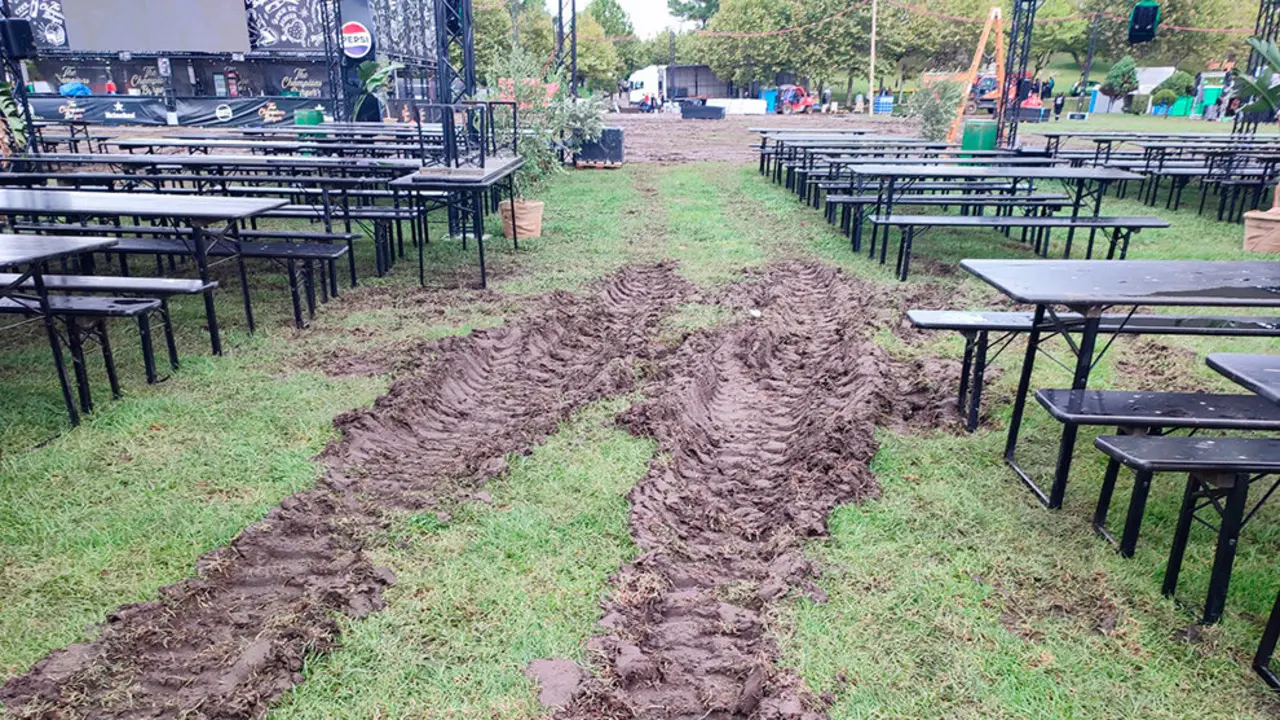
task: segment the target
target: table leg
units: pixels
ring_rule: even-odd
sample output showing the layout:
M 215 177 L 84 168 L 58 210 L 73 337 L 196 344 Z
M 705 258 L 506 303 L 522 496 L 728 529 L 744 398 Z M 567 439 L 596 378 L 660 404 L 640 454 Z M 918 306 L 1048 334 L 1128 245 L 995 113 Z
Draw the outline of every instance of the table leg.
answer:
M 1280 680 L 1270 668 L 1270 664 L 1280 635 L 1280 593 L 1278 593 L 1270 616 L 1253 662 L 1253 668 L 1271 688 L 1280 690 Z
M 202 228 L 196 223 L 191 223 L 195 259 L 201 282 L 208 285 L 210 278 L 208 267 L 206 239 Z M 214 355 L 222 355 L 222 349 L 219 328 L 217 322 L 213 289 L 205 289 L 203 293 L 206 312 L 206 317 L 210 332 L 212 351 Z
M 1082 178 L 1077 180 L 1075 191 L 1075 195 L 1072 207 L 1072 215 L 1073 225 L 1069 227 L 1064 249 L 1063 259 L 1070 259 L 1073 241 L 1075 232 L 1074 221 L 1078 219 L 1084 199 L 1085 187 L 1085 180 Z
M 481 197 L 481 193 L 474 190 L 471 194 L 472 200 L 473 230 L 478 248 L 481 274 L 481 288 L 487 288 L 487 273 L 483 235 L 484 229 L 484 220 Z
M 1016 392 L 1009 426 L 1004 454 L 1005 460 L 1012 464 L 1025 406 L 1040 335 L 1040 328 L 1043 323 L 1046 310 L 1045 306 L 1038 305 L 1034 313 L 1032 328 L 1028 335 L 1027 346 L 1022 367 L 1018 388 Z
M 515 194 L 516 190 L 515 186 L 514 175 L 508 176 L 508 189 L 512 219 L 512 236 L 514 249 L 518 250 L 518 226 L 516 222 L 516 205 Z
M 43 263 L 36 263 L 31 266 L 31 274 L 41 313 L 45 326 L 66 408 L 72 425 L 79 426 L 80 418 L 71 389 L 61 345 L 50 306 L 48 292 L 43 279 L 43 275 L 45 268 Z
M 1090 308 L 1086 313 L 1080 342 L 1077 353 L 1077 362 L 1071 390 L 1083 390 L 1087 388 L 1089 375 L 1092 369 L 1095 346 L 1102 313 L 1096 308 Z M 1049 497 L 1048 507 L 1052 509 L 1060 508 L 1065 494 L 1078 426 L 1073 423 L 1066 423 L 1063 428 L 1054 480 Z

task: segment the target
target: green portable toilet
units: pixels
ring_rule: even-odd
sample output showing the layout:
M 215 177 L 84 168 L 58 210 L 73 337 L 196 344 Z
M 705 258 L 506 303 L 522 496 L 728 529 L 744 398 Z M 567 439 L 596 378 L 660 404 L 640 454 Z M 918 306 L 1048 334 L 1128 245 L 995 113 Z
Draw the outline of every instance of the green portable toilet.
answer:
M 997 123 L 993 120 L 967 120 L 964 124 L 961 146 L 962 150 L 974 151 L 983 150 L 996 150 L 997 138 Z

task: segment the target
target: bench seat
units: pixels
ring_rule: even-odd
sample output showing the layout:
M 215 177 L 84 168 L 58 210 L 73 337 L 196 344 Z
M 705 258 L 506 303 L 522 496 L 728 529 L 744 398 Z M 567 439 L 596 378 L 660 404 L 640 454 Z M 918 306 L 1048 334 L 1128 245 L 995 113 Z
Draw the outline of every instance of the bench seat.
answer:
M 1124 542 L 1131 554 L 1145 509 L 1146 499 L 1155 473 L 1174 472 L 1188 475 L 1161 591 L 1167 596 L 1174 596 L 1192 525 L 1196 520 L 1214 527 L 1211 522 L 1197 517 L 1198 512 L 1208 510 L 1216 514 L 1217 543 L 1202 618 L 1205 625 L 1217 622 L 1224 611 L 1232 569 L 1241 531 L 1276 488 L 1273 483 L 1251 511 L 1248 507 L 1250 488 L 1268 476 L 1280 474 L 1280 438 L 1236 438 L 1121 435 L 1098 437 L 1094 445 L 1114 461 L 1135 470 L 1135 481 L 1126 524 Z
M 120 398 L 121 391 L 105 320 L 111 318 L 132 318 L 138 325 L 148 383 L 157 383 L 154 354 L 150 331 L 150 313 L 161 309 L 162 303 L 159 299 L 55 295 L 48 295 L 50 313 L 64 322 L 81 409 L 86 413 L 92 411 L 93 404 L 84 347 L 85 339 L 95 339 L 101 348 L 105 367 L 113 397 Z M 30 301 L 22 302 L 11 297 L 0 299 L 0 314 L 33 316 L 38 314 Z M 86 326 L 79 325 L 78 318 L 92 321 Z
M 966 340 L 958 402 L 959 411 L 967 414 L 967 427 L 971 432 L 977 428 L 980 415 L 982 393 L 991 333 L 1013 336 L 1033 330 L 1034 313 L 1018 312 L 927 310 L 909 310 L 906 317 L 914 327 L 924 330 L 943 330 L 960 332 Z M 1280 337 L 1280 317 L 1238 317 L 1112 314 L 1102 316 L 1099 328 L 1101 334 L 1151 334 L 1180 336 Z M 1058 316 L 1070 332 L 1082 327 L 1084 317 L 1073 313 L 1063 313 Z
M 1196 393 L 1145 392 L 1097 390 L 1042 389 L 1036 392 L 1035 399 L 1058 421 L 1078 425 L 1130 427 L 1159 427 L 1165 429 L 1184 428 L 1265 431 L 1280 431 L 1280 406 L 1256 395 L 1231 395 Z
M 1080 230 L 1111 230 L 1106 259 L 1125 258 L 1132 235 L 1144 229 L 1169 228 L 1169 222 L 1159 217 L 1114 217 L 1029 216 L 1007 215 L 985 216 L 921 215 L 896 215 L 873 215 L 869 219 L 873 226 L 900 227 L 903 231 L 899 243 L 896 268 L 899 279 L 905 281 L 908 277 L 914 240 L 917 230 L 928 228 L 973 229 L 982 228 L 1039 230 L 1034 236 L 1036 253 L 1043 257 L 1048 256 L 1049 242 L 1047 231 L 1057 229 Z M 881 265 L 886 262 L 888 234 L 887 228 L 880 254 Z M 1086 254 L 1086 259 L 1092 259 L 1094 236 L 1090 233 Z M 1073 238 L 1068 234 L 1063 257 L 1069 257 Z M 876 235 L 873 233 L 871 253 L 875 252 Z

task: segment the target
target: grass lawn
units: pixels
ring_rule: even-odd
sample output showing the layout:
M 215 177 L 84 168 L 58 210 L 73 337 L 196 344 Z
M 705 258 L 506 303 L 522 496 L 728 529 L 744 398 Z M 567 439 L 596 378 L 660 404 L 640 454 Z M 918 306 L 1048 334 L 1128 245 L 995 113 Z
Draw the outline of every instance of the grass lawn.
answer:
M 748 268 L 791 257 L 819 259 L 896 291 L 890 271 L 857 256 L 820 215 L 745 166 L 710 164 L 632 165 L 618 171 L 569 173 L 541 191 L 548 208 L 545 235 L 513 252 L 499 239 L 491 243 L 491 291 L 458 289 L 474 275 L 474 258 L 454 243 L 433 242 L 428 263 L 433 289 L 417 290 L 411 261 L 324 306 L 311 329 L 291 330 L 283 280 L 258 267 L 260 332 L 244 335 L 231 277 L 218 294 L 229 337 L 227 357 L 210 358 L 201 335 L 199 301 L 178 305 L 184 367 L 164 384 L 146 387 L 128 327 L 115 335 L 127 396 L 115 402 L 99 387 L 100 407 L 75 431 L 62 430 L 59 398 L 37 334 L 11 336 L 0 351 L 0 413 L 9 420 L 0 433 L 0 671 L 18 674 L 50 651 L 92 635 L 91 626 L 120 604 L 150 599 L 158 588 L 188 576 L 198 555 L 226 543 L 283 498 L 314 483 L 321 469 L 309 459 L 333 437 L 332 416 L 370 403 L 389 386 L 390 374 L 330 376 L 322 369 L 343 356 L 401 349 L 414 340 L 464 333 L 510 320 L 530 296 L 554 290 L 584 291 L 589 282 L 631 262 L 676 258 L 681 273 L 703 290 L 722 289 Z M 1045 512 L 998 461 L 1018 357 L 1016 347 L 995 362 L 1002 373 L 987 393 L 994 420 L 976 434 L 882 435 L 874 467 L 884 489 L 879 498 L 834 513 L 830 537 L 810 544 L 828 600 L 787 599 L 770 621 L 786 664 L 816 693 L 831 693 L 830 717 L 1269 718 L 1280 708 L 1247 665 L 1276 592 L 1273 560 L 1280 545 L 1280 515 L 1267 508 L 1244 531 L 1225 621 L 1203 631 L 1158 589 L 1183 483 L 1167 476 L 1155 484 L 1137 557 L 1124 561 L 1093 535 L 1088 523 L 1104 463 L 1083 432 L 1064 510 Z M 397 572 L 385 611 L 344 623 L 344 645 L 307 663 L 304 682 L 276 704 L 274 718 L 541 718 L 524 664 L 542 656 L 583 660 L 612 571 L 633 558 L 625 493 L 648 470 L 654 447 L 612 426 L 611 418 L 635 399 L 619 396 L 586 409 L 486 488 L 491 498 L 432 514 L 397 513 L 373 543 L 376 562 Z M 1275 351 L 1268 341 L 1121 338 L 1100 366 L 1094 387 L 1231 389 L 1202 363 L 1208 351 Z M 959 307 L 981 307 L 995 300 L 991 291 L 951 269 L 960 257 L 1027 257 L 1025 249 L 992 232 L 931 233 L 916 242 L 919 269 L 908 287 L 938 283 Z M 1175 227 L 1136 236 L 1131 258 L 1240 259 L 1241 227 L 1108 198 L 1106 213 L 1165 215 Z M 1029 411 L 1023 460 L 1042 474 L 1051 469 L 1058 426 L 1037 409 Z M 1181 584 L 1183 600 L 1202 601 L 1212 549 L 1209 531 L 1194 530 Z M 668 342 L 729 319 L 708 293 L 668 320 Z M 931 335 L 914 344 L 888 332 L 878 338 L 892 353 L 960 356 L 958 338 Z M 1062 386 L 1066 373 L 1040 362 L 1035 387 Z M 1121 481 L 1112 517 L 1123 517 L 1129 479 Z

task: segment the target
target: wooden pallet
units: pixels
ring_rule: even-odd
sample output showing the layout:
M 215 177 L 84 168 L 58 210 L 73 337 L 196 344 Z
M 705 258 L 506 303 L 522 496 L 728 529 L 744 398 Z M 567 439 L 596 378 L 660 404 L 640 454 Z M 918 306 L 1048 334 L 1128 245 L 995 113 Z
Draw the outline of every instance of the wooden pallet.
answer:
M 576 169 L 617 169 L 622 167 L 623 163 L 595 162 L 584 162 L 580 161 L 575 164 Z

